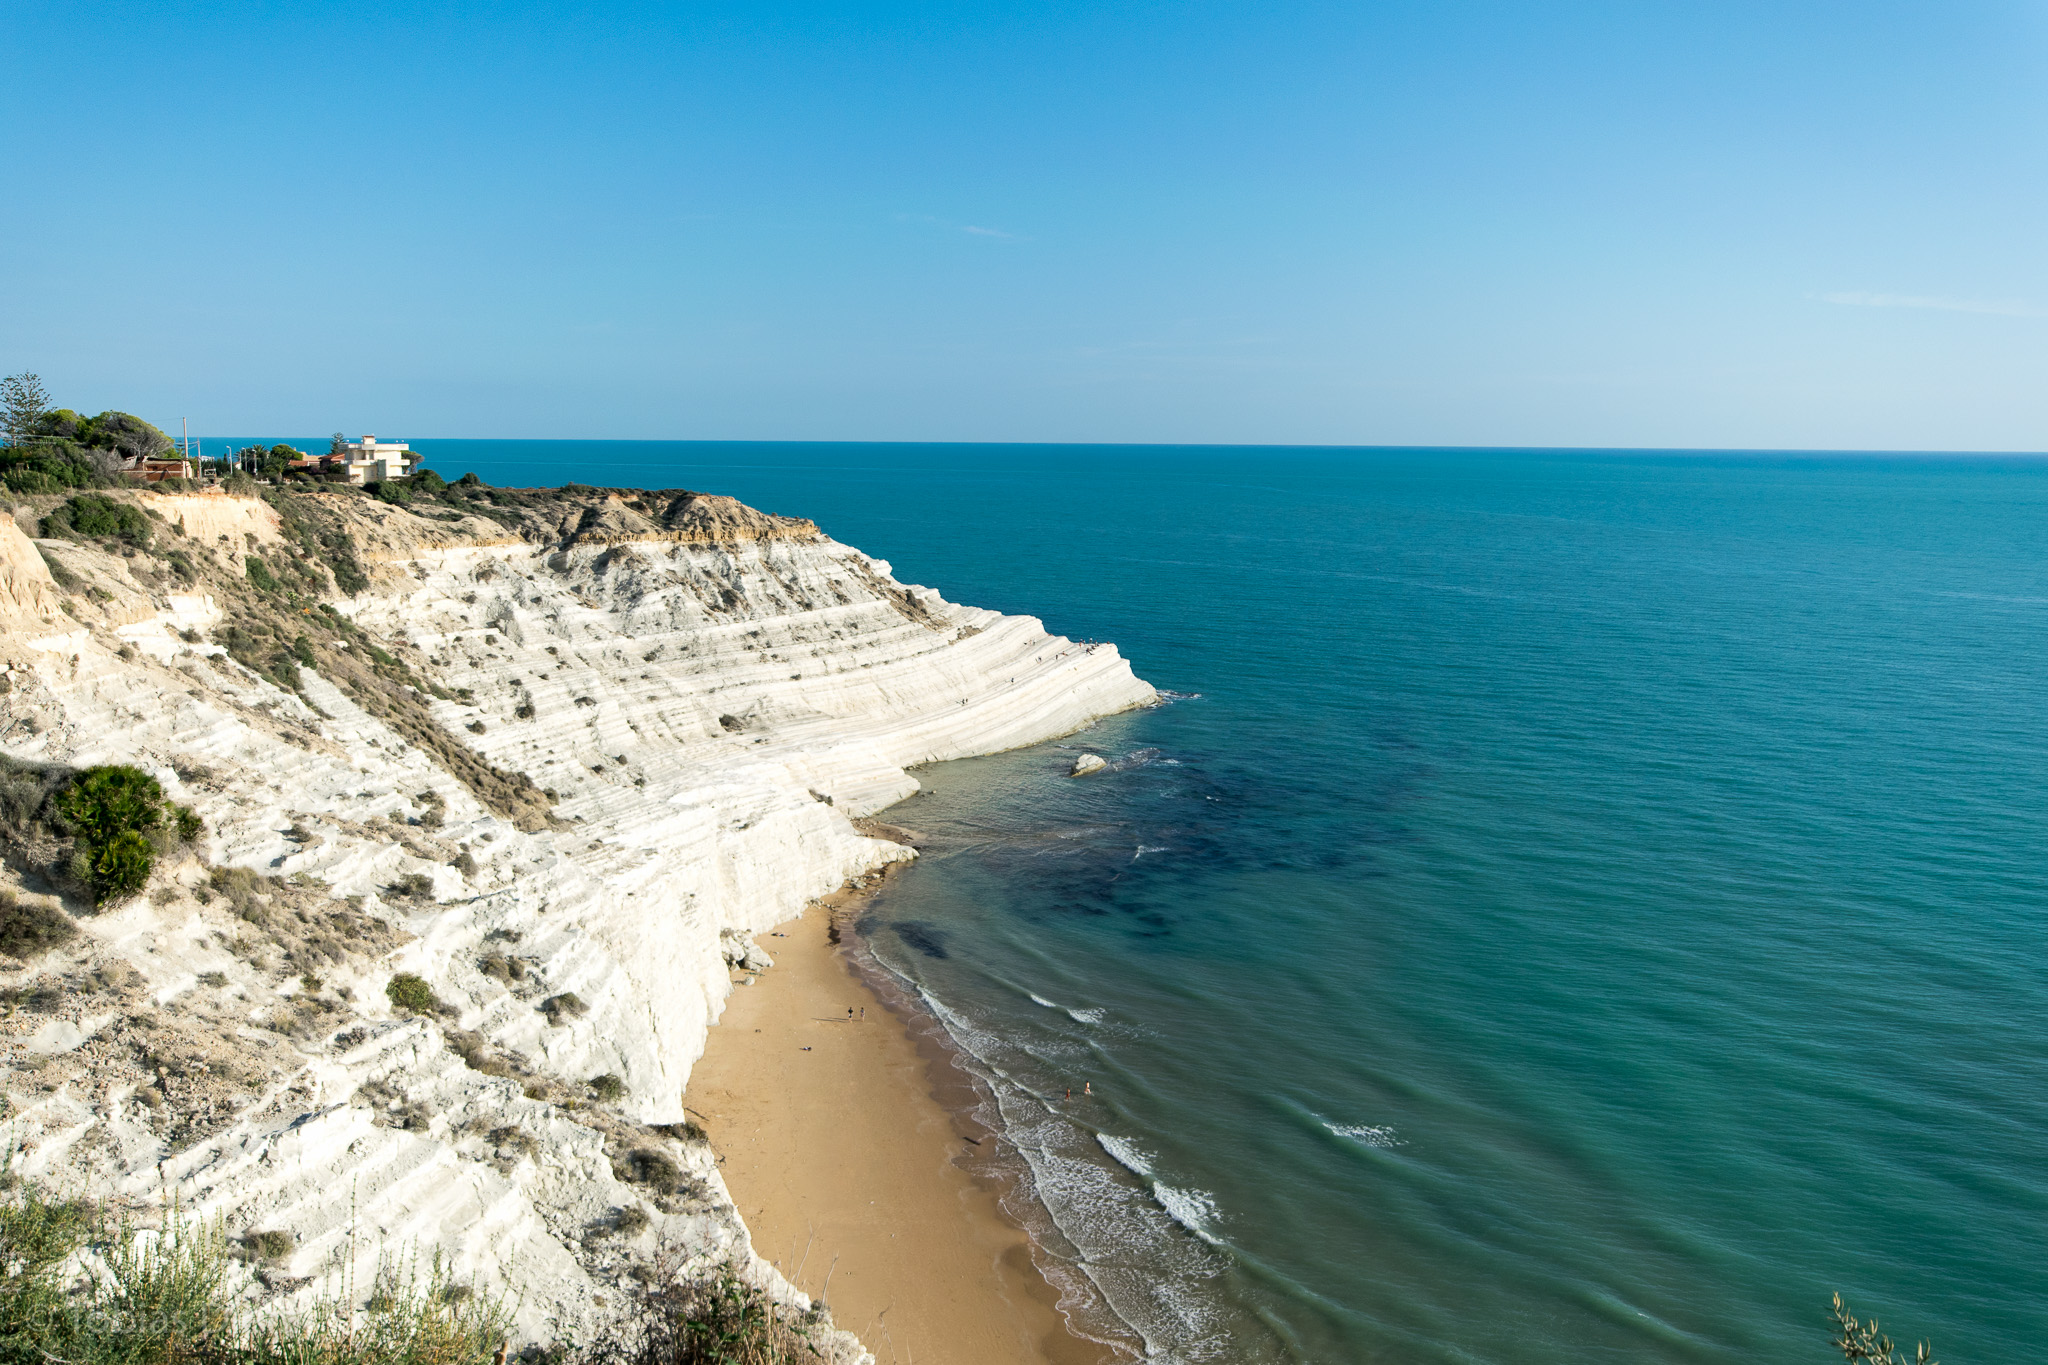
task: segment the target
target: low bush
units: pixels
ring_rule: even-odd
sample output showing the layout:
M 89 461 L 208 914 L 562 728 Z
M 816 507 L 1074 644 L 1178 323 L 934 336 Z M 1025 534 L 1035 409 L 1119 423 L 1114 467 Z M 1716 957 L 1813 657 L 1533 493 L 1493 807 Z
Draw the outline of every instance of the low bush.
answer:
M 413 899 L 431 899 L 434 894 L 434 883 L 431 877 L 422 873 L 410 873 L 399 876 L 388 888 L 393 894 Z
M 387 985 L 386 994 L 393 1005 L 412 1014 L 424 1015 L 442 1012 L 446 1007 L 427 982 L 416 974 L 398 972 Z
M 57 810 L 79 835 L 90 842 L 102 842 L 122 832 L 145 831 L 157 827 L 163 820 L 163 791 L 155 779 L 133 766 L 109 765 L 85 769 L 56 797 Z
M 614 1103 L 626 1096 L 627 1088 L 621 1078 L 610 1072 L 592 1078 L 588 1084 L 593 1095 L 602 1102 Z
M 151 539 L 149 521 L 138 507 L 98 494 L 81 494 L 60 505 L 43 518 L 41 529 L 45 538 L 68 536 L 97 539 L 116 539 L 138 547 L 146 547 Z
M 664 1153 L 652 1148 L 638 1148 L 629 1152 L 614 1164 L 621 1178 L 650 1187 L 658 1193 L 666 1195 L 678 1192 L 684 1184 L 682 1171 L 675 1161 Z
M 588 1013 L 588 1005 L 573 993 L 566 992 L 548 998 L 539 1005 L 540 1011 L 548 1017 L 551 1025 L 560 1025 L 574 1019 L 580 1018 Z
M 226 899 L 235 915 L 246 922 L 262 927 L 269 922 L 269 914 L 264 902 L 264 888 L 269 880 L 246 868 L 213 868 L 209 875 L 211 887 Z
M 280 1261 L 289 1257 L 296 1245 L 295 1239 L 291 1233 L 277 1230 L 264 1230 L 246 1234 L 242 1240 L 244 1246 L 253 1257 L 270 1262 Z
M 688 1281 L 666 1280 L 636 1293 L 631 1312 L 622 1316 L 614 1330 L 582 1353 L 587 1365 L 812 1365 L 823 1360 L 813 1341 L 814 1325 L 773 1302 L 766 1294 L 743 1278 L 736 1267 L 727 1265 L 704 1277 Z
M 0 954 L 24 961 L 32 959 L 71 940 L 77 933 L 76 927 L 62 911 L 37 902 L 22 901 L 12 890 L 0 890 Z
M 478 961 L 478 969 L 485 974 L 506 983 L 525 979 L 527 968 L 524 960 L 501 953 L 488 953 Z
M 86 882 L 92 891 L 96 905 L 103 905 L 126 899 L 141 891 L 147 884 L 156 856 L 155 846 L 145 834 L 133 830 L 120 832 L 86 851 Z
M 147 884 L 157 852 L 150 836 L 166 826 L 162 787 L 144 771 L 127 765 L 104 765 L 83 770 L 51 802 L 65 829 L 78 837 L 79 846 L 71 862 L 71 873 L 89 888 L 96 904 L 103 905 L 137 893 Z

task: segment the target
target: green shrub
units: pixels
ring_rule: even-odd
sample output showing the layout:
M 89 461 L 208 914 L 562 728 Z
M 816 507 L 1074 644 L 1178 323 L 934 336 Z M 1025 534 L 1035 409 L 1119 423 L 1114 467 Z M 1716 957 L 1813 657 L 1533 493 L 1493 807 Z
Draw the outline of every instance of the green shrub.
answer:
M 50 494 L 62 491 L 67 485 L 60 482 L 49 473 L 40 468 L 25 466 L 9 469 L 0 479 L 11 492 L 26 495 Z
M 151 536 L 149 521 L 137 506 L 98 494 L 81 494 L 56 508 L 43 519 L 42 532 L 45 537 L 70 535 L 98 539 L 115 539 L 140 547 L 148 546 Z
M 614 1103 L 626 1096 L 627 1088 L 622 1080 L 615 1074 L 607 1073 L 592 1078 L 589 1082 L 590 1090 L 598 1100 L 608 1103 Z
M 162 788 L 154 778 L 129 765 L 105 765 L 84 770 L 56 796 L 53 806 L 69 831 L 77 835 L 80 843 L 70 866 L 74 876 L 89 887 L 100 905 L 139 892 L 147 883 L 157 853 L 150 837 L 166 825 Z
M 204 822 L 190 807 L 180 805 L 174 808 L 174 818 L 178 839 L 188 843 L 196 842 L 204 834 Z
M 88 855 L 90 871 L 86 880 L 94 895 L 95 903 L 103 905 L 134 895 L 146 886 L 153 867 L 155 848 L 147 835 L 128 829 L 95 846 Z
M 88 456 L 67 441 L 38 441 L 29 446 L 16 448 L 0 456 L 5 472 L 0 478 L 11 491 L 20 494 L 50 494 L 100 486 L 104 481 L 88 462 Z
M 163 792 L 156 780 L 136 767 L 125 765 L 103 765 L 84 770 L 55 798 L 57 810 L 78 835 L 92 842 L 102 842 L 121 832 L 139 832 L 155 828 L 163 822 Z
M 257 587 L 263 591 L 272 592 L 279 590 L 279 583 L 264 561 L 255 555 L 245 556 L 245 570 L 247 578 Z
M 386 987 L 386 995 L 396 1007 L 416 1015 L 426 1015 L 444 1011 L 446 1007 L 426 981 L 417 975 L 409 973 L 397 973 Z

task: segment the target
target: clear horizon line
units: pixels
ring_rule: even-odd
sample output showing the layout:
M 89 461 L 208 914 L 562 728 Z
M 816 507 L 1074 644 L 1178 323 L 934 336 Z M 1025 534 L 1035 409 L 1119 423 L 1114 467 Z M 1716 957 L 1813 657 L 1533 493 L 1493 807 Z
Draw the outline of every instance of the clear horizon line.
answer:
M 2048 458 L 2048 448 L 1974 448 L 1777 446 L 1594 445 L 1539 445 L 1460 443 L 1179 441 L 1043 441 L 1007 440 L 656 437 L 398 436 L 384 438 L 408 442 L 466 442 L 475 443 L 814 446 L 879 446 L 1043 448 L 1208 449 L 1284 450 L 1635 454 L 1685 454 Z M 309 439 L 246 435 L 194 435 L 194 441 L 240 441 Z

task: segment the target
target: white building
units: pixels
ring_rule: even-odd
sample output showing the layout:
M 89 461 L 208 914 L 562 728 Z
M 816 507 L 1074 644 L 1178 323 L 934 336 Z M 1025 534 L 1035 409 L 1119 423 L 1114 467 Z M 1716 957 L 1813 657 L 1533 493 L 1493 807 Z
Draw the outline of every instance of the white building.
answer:
M 412 473 L 417 464 L 406 443 L 381 443 L 372 435 L 365 435 L 358 440 L 344 442 L 344 465 L 349 483 L 358 485 L 405 477 Z

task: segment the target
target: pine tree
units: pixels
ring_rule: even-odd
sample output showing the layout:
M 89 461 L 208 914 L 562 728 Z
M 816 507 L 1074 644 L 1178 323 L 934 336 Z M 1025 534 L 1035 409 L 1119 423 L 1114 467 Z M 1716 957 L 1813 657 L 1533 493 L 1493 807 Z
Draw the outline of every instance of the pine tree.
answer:
M 32 436 L 41 420 L 50 409 L 50 394 L 35 373 L 25 373 L 0 379 L 0 433 L 11 447 L 22 445 Z

